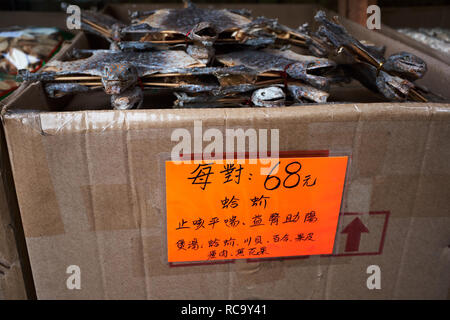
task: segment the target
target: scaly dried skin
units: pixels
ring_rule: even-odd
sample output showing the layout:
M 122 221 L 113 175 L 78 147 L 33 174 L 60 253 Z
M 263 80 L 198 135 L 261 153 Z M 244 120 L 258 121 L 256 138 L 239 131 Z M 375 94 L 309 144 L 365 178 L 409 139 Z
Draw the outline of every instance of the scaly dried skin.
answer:
M 305 23 L 299 27 L 298 26 L 297 32 L 305 36 L 306 44 L 309 50 L 314 56 L 321 57 L 326 57 L 329 55 L 330 47 L 326 40 L 321 37 L 317 32 L 312 32 L 308 23 Z
M 292 78 L 302 80 L 310 84 L 315 87 L 326 90 L 329 84 L 327 78 L 316 74 L 327 71 L 335 67 L 335 63 L 327 59 L 300 55 L 288 50 L 284 51 L 264 49 L 257 51 L 253 50 L 239 51 L 217 56 L 216 59 L 222 63 L 229 66 L 242 65 L 261 73 L 273 71 L 284 73 Z M 315 74 L 309 74 L 309 72 L 314 70 Z
M 68 75 L 83 75 L 100 76 L 102 84 L 106 93 L 112 95 L 111 103 L 114 108 L 130 108 L 143 102 L 137 103 L 136 99 L 142 95 L 142 91 L 136 87 L 139 77 L 160 72 L 169 72 L 176 69 L 190 67 L 203 66 L 182 51 L 154 52 L 125 52 L 101 50 L 94 51 L 90 57 L 83 59 L 63 62 L 59 61 L 53 61 L 47 64 L 43 73 L 33 74 L 21 72 L 21 76 L 26 80 L 37 80 L 50 81 L 55 80 L 55 76 Z M 50 84 L 47 90 L 50 96 L 55 96 L 55 92 L 64 93 L 78 92 L 81 90 L 85 91 L 85 87 L 76 83 L 63 83 Z
M 82 93 L 87 92 L 91 89 L 89 87 L 81 85 L 77 83 L 47 83 L 49 84 L 45 84 L 44 88 L 48 96 L 52 98 L 60 97 L 66 94 L 71 93 Z
M 263 17 L 258 17 L 249 23 L 243 26 L 238 30 L 233 33 L 233 37 L 241 43 L 245 43 L 250 40 L 255 39 L 271 39 L 273 43 L 277 37 L 277 33 L 281 33 L 287 36 L 290 29 L 279 24 L 276 19 L 270 19 Z
M 383 66 L 384 70 L 390 73 L 395 74 L 412 81 L 422 78 L 425 74 L 427 70 L 426 64 L 423 60 L 416 56 L 412 54 L 405 52 L 401 52 L 396 54 L 389 56 Z
M 347 49 L 350 54 L 358 57 L 364 61 L 372 64 L 376 66 L 380 65 L 382 57 L 374 55 L 374 52 L 369 52 L 365 46 L 360 42 L 350 35 L 344 27 L 338 24 L 332 22 L 327 19 L 325 13 L 322 11 L 318 11 L 314 19 L 321 24 L 318 30 L 318 34 L 322 37 L 327 39 L 332 45 L 334 49 L 338 49 L 343 48 Z
M 214 24 L 210 22 L 201 22 L 196 24 L 192 30 L 188 33 L 187 37 L 192 40 L 196 45 L 200 44 L 206 47 L 212 47 L 218 37 L 218 32 Z
M 251 100 L 254 105 L 258 107 L 280 107 L 285 105 L 285 94 L 281 88 L 274 86 L 271 87 L 263 88 L 254 91 L 252 95 Z
M 201 43 L 206 46 L 214 44 L 221 45 L 238 44 L 257 48 L 275 44 L 276 41 L 282 41 L 304 47 L 310 45 L 313 49 L 321 40 L 313 39 L 306 34 L 278 23 L 277 19 L 270 19 L 263 17 L 252 19 L 249 11 L 243 10 L 218 10 L 197 8 L 191 2 L 186 9 L 164 9 L 147 12 L 148 16 L 138 21 L 134 21 L 132 25 L 123 29 L 122 33 L 134 33 L 147 34 L 140 41 L 148 41 L 163 40 L 162 37 L 168 36 L 178 40 L 185 39 Z M 141 17 L 146 14 L 134 12 L 131 17 Z M 163 44 L 169 43 L 163 41 Z
M 143 81 L 148 81 L 148 79 L 155 79 L 160 83 L 166 83 L 171 82 L 177 85 L 177 89 L 195 92 L 214 90 L 214 92 L 224 90 L 228 92 L 232 92 L 234 87 L 239 92 L 251 90 L 258 87 L 256 80 L 257 72 L 244 66 L 236 66 L 234 67 L 201 67 L 174 69 L 171 70 L 163 69 L 158 72 L 153 73 L 154 77 L 143 78 Z M 56 81 L 61 74 L 52 72 L 46 72 L 35 74 L 27 72 L 21 72 L 22 80 L 31 81 Z M 106 81 L 116 81 L 125 83 L 129 81 L 133 82 L 134 76 L 127 77 L 124 73 L 110 72 L 109 77 L 107 72 L 103 71 L 102 78 Z M 217 80 L 210 83 L 199 81 L 202 76 L 211 76 Z M 70 81 L 71 77 L 67 76 L 65 81 Z M 146 86 L 151 86 L 151 82 L 146 82 Z M 74 74 L 79 74 L 79 72 L 74 72 Z M 110 67 L 109 63 L 106 67 Z M 118 69 L 113 70 L 118 71 Z
M 248 45 L 253 41 L 261 40 L 265 40 L 268 44 L 270 39 L 274 43 L 282 44 L 286 43 L 301 47 L 308 48 L 311 53 L 315 56 L 321 57 L 325 57 L 329 48 L 323 40 L 315 34 L 310 31 L 308 24 L 304 24 L 297 29 L 293 29 L 279 23 L 277 19 L 271 19 L 263 17 L 258 17 L 248 24 L 233 34 L 236 39 L 237 40 Z
M 29 78 L 36 80 L 48 80 L 50 71 L 54 73 L 54 76 L 79 74 L 100 76 L 102 84 L 106 93 L 112 95 L 122 95 L 126 90 L 135 87 L 139 77 L 160 72 L 169 72 L 173 69 L 194 67 L 199 66 L 204 66 L 182 51 L 154 52 L 125 52 L 115 51 L 99 50 L 93 52 L 90 57 L 73 61 L 53 61 L 46 65 L 43 73 L 32 75 Z M 65 92 L 72 87 L 76 89 L 75 85 L 67 87 Z M 21 76 L 26 79 L 27 74 L 22 73 Z
M 149 50 L 167 50 L 171 49 L 171 45 L 164 45 L 150 42 L 146 41 L 147 42 L 135 41 L 122 41 L 118 43 L 117 44 L 119 50 L 130 51 L 136 50 L 140 51 Z
M 311 101 L 318 103 L 326 103 L 330 93 L 315 88 L 307 85 L 293 84 L 288 84 L 287 87 L 289 93 L 293 98 L 296 102 L 302 103 L 305 99 Z
M 104 67 L 108 65 L 119 64 L 125 63 L 135 67 L 139 77 L 152 74 L 163 71 L 170 72 L 177 69 L 184 68 L 203 67 L 204 65 L 200 63 L 182 51 L 162 51 L 140 52 L 128 52 L 105 50 L 95 50 L 90 57 L 73 61 L 66 61 L 64 62 L 55 60 L 47 64 L 43 69 L 44 72 L 54 72 L 60 75 L 79 74 L 86 74 L 96 76 L 102 76 Z
M 193 84 L 181 84 L 172 90 L 175 91 L 193 93 L 208 93 L 213 96 L 227 95 L 229 94 L 242 93 L 252 91 L 261 87 L 260 85 L 252 84 L 242 84 L 223 87 L 219 85 L 212 84 L 208 85 L 204 84 L 199 85 Z
M 124 32 L 148 32 L 175 33 L 183 36 L 194 29 L 199 23 L 209 23 L 213 25 L 218 35 L 223 32 L 237 29 L 249 23 L 251 20 L 244 16 L 237 14 L 225 9 L 218 10 L 198 8 L 190 2 L 186 8 L 178 9 L 168 9 L 156 10 L 150 15 L 141 20 L 136 24 L 124 29 Z
M 21 82 L 24 81 L 36 82 L 37 81 L 53 81 L 56 75 L 54 72 L 46 72 L 42 71 L 38 73 L 33 73 L 29 71 L 26 69 L 22 69 L 18 71 L 16 79 Z
M 206 65 L 209 65 L 213 58 L 215 54 L 215 49 L 212 47 L 193 44 L 192 45 L 188 45 L 186 49 L 186 53 L 190 55 L 193 58 L 202 63 Z
M 105 65 L 103 69 L 101 79 L 104 89 L 107 94 L 112 94 L 116 95 L 121 94 L 127 89 L 137 84 L 138 78 L 138 73 L 136 67 L 127 63 L 118 63 L 116 64 Z
M 273 106 L 282 106 L 286 105 L 285 95 L 282 91 L 282 85 L 275 85 L 270 89 L 264 88 L 255 90 L 252 97 L 247 93 L 243 93 L 223 95 L 211 95 L 207 93 L 202 93 L 191 96 L 184 92 L 176 92 L 174 93 L 177 98 L 175 102 L 175 107 L 201 108 L 204 107 L 218 107 L 235 106 L 233 107 L 249 106 L 251 101 L 256 106 L 270 107 Z M 289 95 L 293 98 L 295 102 L 303 103 L 308 102 L 326 103 L 329 94 L 325 92 L 304 84 L 297 83 L 295 84 L 288 84 L 287 88 Z M 270 92 L 271 90 L 277 90 L 274 93 Z M 260 97 L 262 92 L 265 97 Z M 272 88 L 277 87 L 276 89 Z
M 242 65 L 226 67 L 198 67 L 188 68 L 172 69 L 172 71 L 168 72 L 165 70 L 161 70 L 158 75 L 163 75 L 173 73 L 181 74 L 186 76 L 191 75 L 195 76 L 206 75 L 213 75 L 217 77 L 223 77 L 231 75 L 254 76 L 258 75 L 258 72 L 254 70 Z

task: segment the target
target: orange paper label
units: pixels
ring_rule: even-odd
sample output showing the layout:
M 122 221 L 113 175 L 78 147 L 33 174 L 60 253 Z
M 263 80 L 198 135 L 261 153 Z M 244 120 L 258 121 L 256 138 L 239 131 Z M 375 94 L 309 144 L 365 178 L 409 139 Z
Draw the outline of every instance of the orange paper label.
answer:
M 347 166 L 347 157 L 312 157 L 310 158 L 281 158 L 274 161 L 268 175 L 261 174 L 261 167 L 267 168 L 267 164 L 254 159 L 240 163 L 236 160 L 219 163 L 213 160 L 189 164 L 171 161 L 166 161 L 167 234 L 169 262 L 205 261 L 253 258 L 263 258 L 308 255 L 332 254 Z

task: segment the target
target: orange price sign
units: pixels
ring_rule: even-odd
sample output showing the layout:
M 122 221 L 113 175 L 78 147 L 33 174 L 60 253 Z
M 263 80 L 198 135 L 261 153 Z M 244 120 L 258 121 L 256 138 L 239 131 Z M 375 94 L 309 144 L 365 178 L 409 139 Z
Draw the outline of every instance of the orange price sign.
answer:
M 185 163 L 166 160 L 166 186 L 168 262 L 207 261 L 252 258 L 261 258 L 327 254 L 332 254 L 343 191 L 348 158 L 344 156 L 338 157 L 283 158 L 274 159 L 268 174 L 261 174 L 261 168 L 268 165 L 256 159 L 241 161 L 235 160 L 219 162 L 214 160 L 197 163 Z

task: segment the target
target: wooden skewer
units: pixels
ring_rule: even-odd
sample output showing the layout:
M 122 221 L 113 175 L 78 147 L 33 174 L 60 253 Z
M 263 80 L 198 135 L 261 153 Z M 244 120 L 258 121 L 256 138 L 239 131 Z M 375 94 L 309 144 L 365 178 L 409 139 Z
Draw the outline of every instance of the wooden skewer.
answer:
M 409 92 L 410 96 L 417 101 L 426 102 L 428 102 L 429 101 L 418 92 L 414 89 L 410 89 Z
M 383 69 L 380 67 L 380 62 L 367 52 L 359 48 L 355 45 L 351 44 L 352 45 L 348 46 L 352 51 L 361 56 L 368 62 L 379 69 L 379 70 Z
M 82 19 L 82 21 L 88 24 L 92 27 L 105 34 L 111 36 L 112 32 L 92 22 L 85 19 Z
M 158 83 L 146 82 L 141 83 L 145 86 L 155 86 L 172 87 L 179 87 L 182 85 L 175 83 Z
M 149 82 L 143 82 L 142 84 L 145 86 L 149 86 L 170 87 L 180 87 L 181 85 L 177 83 L 169 83 Z M 254 84 L 257 86 L 265 86 L 263 85 L 282 83 L 283 79 L 279 78 L 281 79 L 274 79 L 257 82 Z M 80 85 L 91 86 L 102 86 L 102 82 L 79 82 Z
M 303 45 L 304 45 L 307 43 L 304 41 L 293 39 L 287 39 L 287 41 L 298 44 Z
M 164 30 L 166 31 L 161 31 L 161 33 L 162 33 L 165 34 L 163 33 L 172 34 L 179 34 L 179 32 L 178 31 L 168 30 Z
M 59 77 L 57 77 L 53 80 L 58 81 L 67 81 L 90 80 L 97 80 L 101 79 L 100 77 L 92 76 L 72 76 L 74 77 L 68 76 L 65 77 L 63 76 Z
M 272 84 L 283 83 L 284 80 L 282 79 L 271 79 L 273 80 L 268 80 L 255 83 L 255 85 L 259 86 L 262 85 Z
M 100 82 L 81 82 L 78 84 L 82 85 L 89 86 L 102 86 L 102 83 Z
M 262 73 L 257 76 L 266 77 L 280 77 L 280 73 L 268 72 L 264 72 L 266 73 Z
M 109 33 L 107 33 L 100 29 L 98 29 L 94 27 L 92 27 L 92 28 L 101 34 L 105 37 L 107 38 L 111 38 L 112 35 Z
M 290 31 L 288 31 L 289 34 L 297 37 L 298 38 L 302 39 L 304 42 L 306 39 L 304 36 L 304 35 Z
M 246 99 L 244 98 L 222 98 L 215 101 L 220 102 L 233 102 L 246 101 Z

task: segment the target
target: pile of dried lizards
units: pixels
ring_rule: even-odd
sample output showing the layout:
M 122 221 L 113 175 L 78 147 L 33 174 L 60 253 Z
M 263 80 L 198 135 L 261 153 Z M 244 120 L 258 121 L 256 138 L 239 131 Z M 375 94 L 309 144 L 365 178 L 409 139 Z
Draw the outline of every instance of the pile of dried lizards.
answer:
M 326 103 L 331 85 L 344 84 L 356 79 L 368 88 L 391 100 L 427 101 L 423 93 L 413 82 L 425 75 L 426 65 L 419 57 L 403 52 L 384 58 L 384 48 L 364 44 L 354 38 L 336 21 L 328 20 L 324 12 L 319 11 L 315 18 L 321 27 L 314 32 L 305 24 L 295 30 L 280 24 L 275 20 L 262 17 L 254 18 L 245 10 L 223 10 L 202 9 L 187 1 L 184 8 L 131 13 L 132 24 L 126 25 L 109 16 L 91 11 L 82 12 L 81 25 L 83 29 L 104 37 L 110 44 L 109 50 L 77 50 L 70 61 L 52 61 L 40 73 L 34 74 L 23 71 L 20 76 L 25 80 L 43 81 L 48 95 L 53 98 L 75 93 L 103 89 L 111 98 L 111 106 L 116 109 L 142 108 L 145 91 L 173 94 L 176 98 L 173 107 L 208 107 L 239 106 L 273 107 L 303 103 Z

